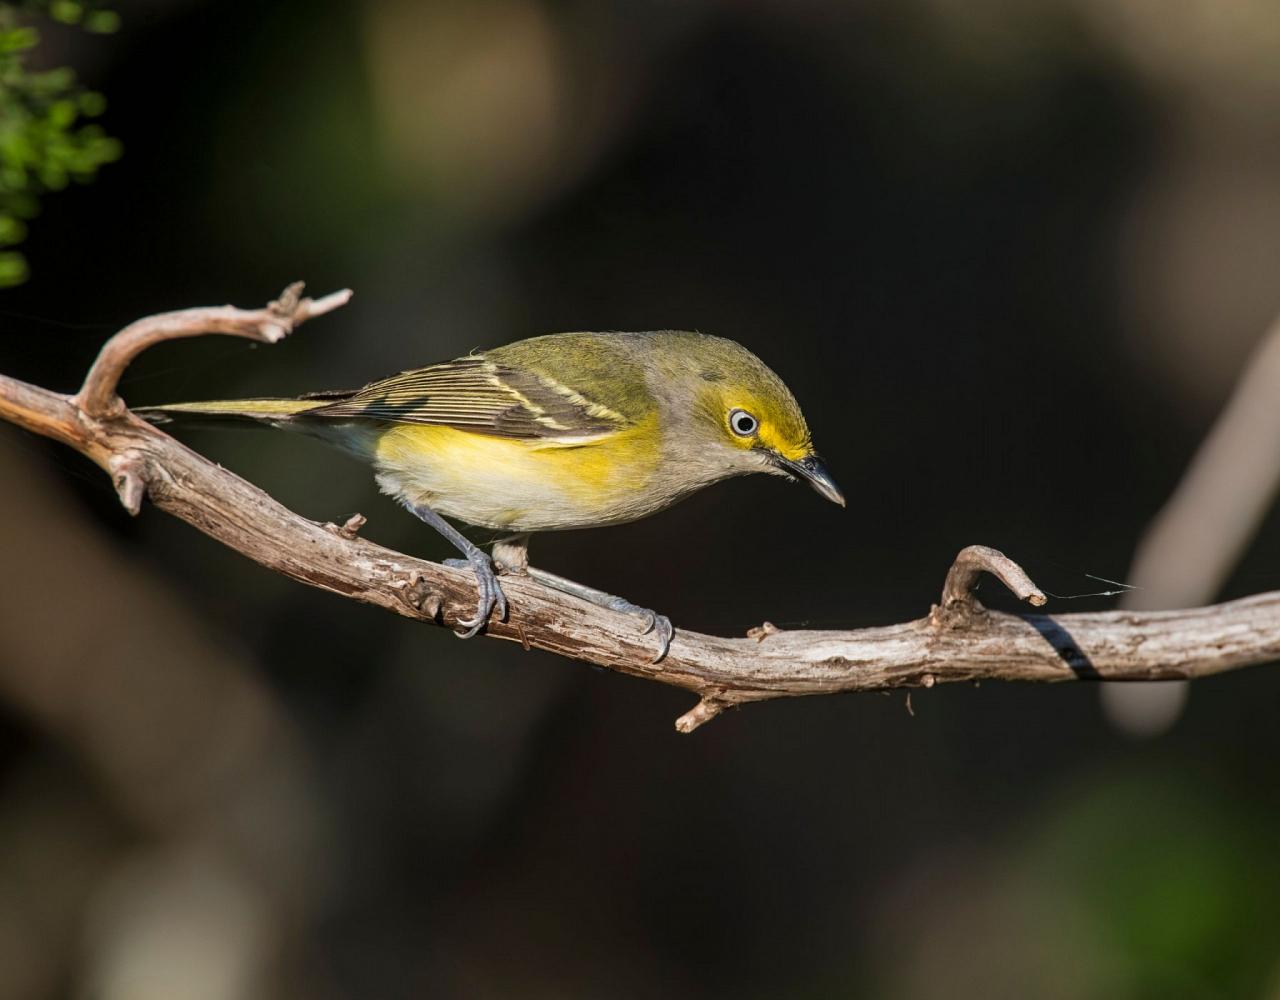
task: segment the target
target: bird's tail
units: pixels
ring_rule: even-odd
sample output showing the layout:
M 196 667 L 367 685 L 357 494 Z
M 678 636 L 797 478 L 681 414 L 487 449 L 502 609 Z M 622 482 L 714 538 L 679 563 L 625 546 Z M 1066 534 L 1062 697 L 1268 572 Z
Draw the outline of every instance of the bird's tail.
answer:
M 377 429 L 374 425 L 349 419 L 323 419 L 320 413 L 316 419 L 300 419 L 312 410 L 318 410 L 350 396 L 349 392 L 329 392 L 295 398 L 264 398 L 181 403 L 133 409 L 135 414 L 155 424 L 180 423 L 184 425 L 243 426 L 252 425 L 273 427 L 297 432 L 322 440 L 362 459 L 368 460 L 374 453 L 377 441 Z
M 323 407 L 333 402 L 333 397 L 303 398 L 267 398 L 178 403 L 152 407 L 137 408 L 133 412 L 152 423 L 163 424 L 178 421 L 185 423 L 263 423 L 276 426 L 288 424 L 296 417 L 309 411 Z

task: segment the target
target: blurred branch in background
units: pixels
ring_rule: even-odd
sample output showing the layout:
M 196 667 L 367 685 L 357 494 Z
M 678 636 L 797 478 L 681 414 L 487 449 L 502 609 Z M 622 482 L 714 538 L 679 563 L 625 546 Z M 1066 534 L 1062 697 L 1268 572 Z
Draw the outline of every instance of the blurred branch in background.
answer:
M 1041 606 L 1046 598 L 1017 565 L 996 551 L 974 545 L 961 552 L 946 579 L 941 602 L 923 619 L 895 626 L 847 631 L 785 631 L 765 626 L 742 640 L 678 631 L 668 655 L 655 665 L 645 636 L 635 634 L 633 620 L 544 587 L 527 577 L 509 575 L 504 583 L 512 608 L 509 620 L 489 622 L 488 634 L 695 692 L 701 701 L 675 725 L 688 733 L 729 707 L 783 697 L 931 686 L 941 682 L 988 680 L 1054 681 L 1084 679 L 1143 680 L 1198 677 L 1280 657 L 1280 592 L 1218 606 L 1173 613 L 1106 612 L 1057 616 L 1019 616 L 989 612 L 972 595 L 980 572 L 994 574 L 1020 599 Z M 115 393 L 124 368 L 148 345 L 211 331 L 275 343 L 300 323 L 345 304 L 349 291 L 311 300 L 295 284 L 265 309 L 204 308 L 157 315 L 134 322 L 105 345 L 76 397 L 67 397 L 0 375 L 0 417 L 69 445 L 109 471 L 125 508 L 136 514 L 144 496 L 253 560 L 294 579 L 419 620 L 454 627 L 475 606 L 471 573 L 411 558 L 355 537 L 364 520 L 355 517 L 342 526 L 318 524 L 294 514 L 262 492 L 133 416 Z
M 29 69 L 26 62 L 41 39 L 38 30 L 27 22 L 36 11 L 64 24 L 76 24 L 93 33 L 111 33 L 118 28 L 119 16 L 91 0 L 28 0 L 22 3 L 0 2 L 0 248 L 18 245 L 26 237 L 26 221 L 38 213 L 40 196 L 64 188 L 69 181 L 90 182 L 100 167 L 121 157 L 121 144 L 96 124 L 83 124 L 84 119 L 100 116 L 107 105 L 102 95 L 79 85 L 73 68 L 63 67 L 37 72 Z M 0 250 L 0 287 L 20 284 L 29 272 L 24 255 L 14 250 Z
M 1157 515 L 1139 544 L 1127 581 L 1134 587 L 1120 601 L 1124 608 L 1148 610 L 1192 607 L 1214 599 L 1270 509 L 1280 482 L 1280 329 L 1278 317 L 1248 362 L 1234 392 L 1167 504 Z M 1127 732 L 1151 736 L 1168 728 L 1178 717 L 1188 696 L 1185 683 L 1102 689 L 1102 699 L 1109 718 Z

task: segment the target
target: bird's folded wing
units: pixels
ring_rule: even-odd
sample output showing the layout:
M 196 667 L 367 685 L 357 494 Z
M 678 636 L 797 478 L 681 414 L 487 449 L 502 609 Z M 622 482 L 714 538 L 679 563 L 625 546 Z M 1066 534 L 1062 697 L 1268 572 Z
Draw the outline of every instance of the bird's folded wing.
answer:
M 429 367 L 405 372 L 371 384 L 347 397 L 305 412 L 304 419 L 370 420 L 444 426 L 507 438 L 540 439 L 593 437 L 620 430 L 630 422 L 621 414 L 544 375 L 498 365 L 481 356 L 472 356 Z

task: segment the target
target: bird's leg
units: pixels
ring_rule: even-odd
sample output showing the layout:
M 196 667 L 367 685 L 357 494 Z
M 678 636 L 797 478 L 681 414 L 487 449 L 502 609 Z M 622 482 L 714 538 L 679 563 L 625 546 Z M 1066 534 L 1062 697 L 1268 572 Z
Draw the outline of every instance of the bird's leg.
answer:
M 526 564 L 525 571 L 529 577 L 548 587 L 579 598 L 595 605 L 641 618 L 643 627 L 640 634 L 656 633 L 659 649 L 651 662 L 657 663 L 667 655 L 674 633 L 674 628 L 668 618 L 651 610 L 640 607 L 624 599 Z
M 403 506 L 425 523 L 432 527 L 459 550 L 466 557 L 461 560 L 445 560 L 445 564 L 454 567 L 469 566 L 475 574 L 478 594 L 478 600 L 475 618 L 468 620 L 459 620 L 458 625 L 467 630 L 459 635 L 464 638 L 470 638 L 479 632 L 495 609 L 499 620 L 505 619 L 508 611 L 507 599 L 498 583 L 491 558 L 477 547 L 432 509 L 424 504 L 414 504 L 406 501 Z

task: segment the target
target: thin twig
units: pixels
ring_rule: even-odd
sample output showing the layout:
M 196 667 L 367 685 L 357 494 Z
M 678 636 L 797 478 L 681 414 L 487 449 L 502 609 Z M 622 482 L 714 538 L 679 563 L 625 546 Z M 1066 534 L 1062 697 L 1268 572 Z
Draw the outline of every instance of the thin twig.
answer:
M 973 614 L 984 611 L 973 592 L 978 578 L 983 571 L 994 575 L 1019 599 L 1038 607 L 1045 605 L 1047 597 L 1035 585 L 1020 566 L 1003 554 L 986 546 L 974 545 L 965 548 L 957 556 L 945 580 L 940 605 L 936 613 L 939 620 L 954 624 L 967 624 Z
M 960 554 L 947 576 L 940 607 L 921 619 L 897 625 L 846 631 L 775 630 L 760 638 L 725 638 L 678 630 L 666 659 L 655 666 L 645 637 L 636 635 L 631 618 L 544 587 L 526 576 L 511 575 L 502 584 L 512 604 L 508 620 L 489 622 L 486 634 L 688 690 L 699 696 L 699 703 L 676 724 L 687 733 L 732 706 L 774 698 L 915 687 L 962 681 L 1145 680 L 1200 677 L 1280 658 L 1280 591 L 1225 604 L 1176 612 L 1116 612 L 1022 616 L 984 610 L 971 593 L 979 572 L 995 574 L 1019 598 L 1040 606 L 1045 598 L 1018 565 L 993 549 L 972 545 Z M 90 457 L 113 476 L 126 508 L 140 504 L 144 489 L 151 502 L 276 573 L 414 619 L 451 627 L 474 610 L 474 582 L 469 572 L 413 558 L 357 537 L 353 518 L 340 530 L 300 517 L 242 479 L 205 459 L 126 410 L 106 407 L 90 420 L 73 399 L 0 375 L 0 418 L 62 442 Z M 141 323 L 148 342 L 194 335 L 196 325 L 212 319 L 215 333 L 264 321 L 264 311 L 195 310 Z M 140 350 L 136 324 L 119 334 L 125 346 L 106 345 L 102 357 L 112 358 L 86 398 L 112 397 L 122 366 Z M 293 322 L 346 300 L 342 293 L 292 311 Z
M 725 708 L 724 704 L 712 698 L 704 697 L 690 710 L 678 718 L 675 723 L 676 730 L 684 734 L 690 733 L 702 725 L 718 716 Z
M 350 289 L 336 292 L 317 300 L 302 297 L 303 282 L 296 282 L 286 288 L 279 298 L 262 309 L 249 311 L 229 306 L 198 308 L 154 315 L 132 323 L 109 340 L 92 366 L 75 401 L 87 416 L 96 419 L 119 412 L 123 405 L 115 393 L 124 370 L 146 349 L 164 341 L 213 333 L 232 335 L 272 344 L 284 338 L 303 322 L 344 305 L 352 297 Z

